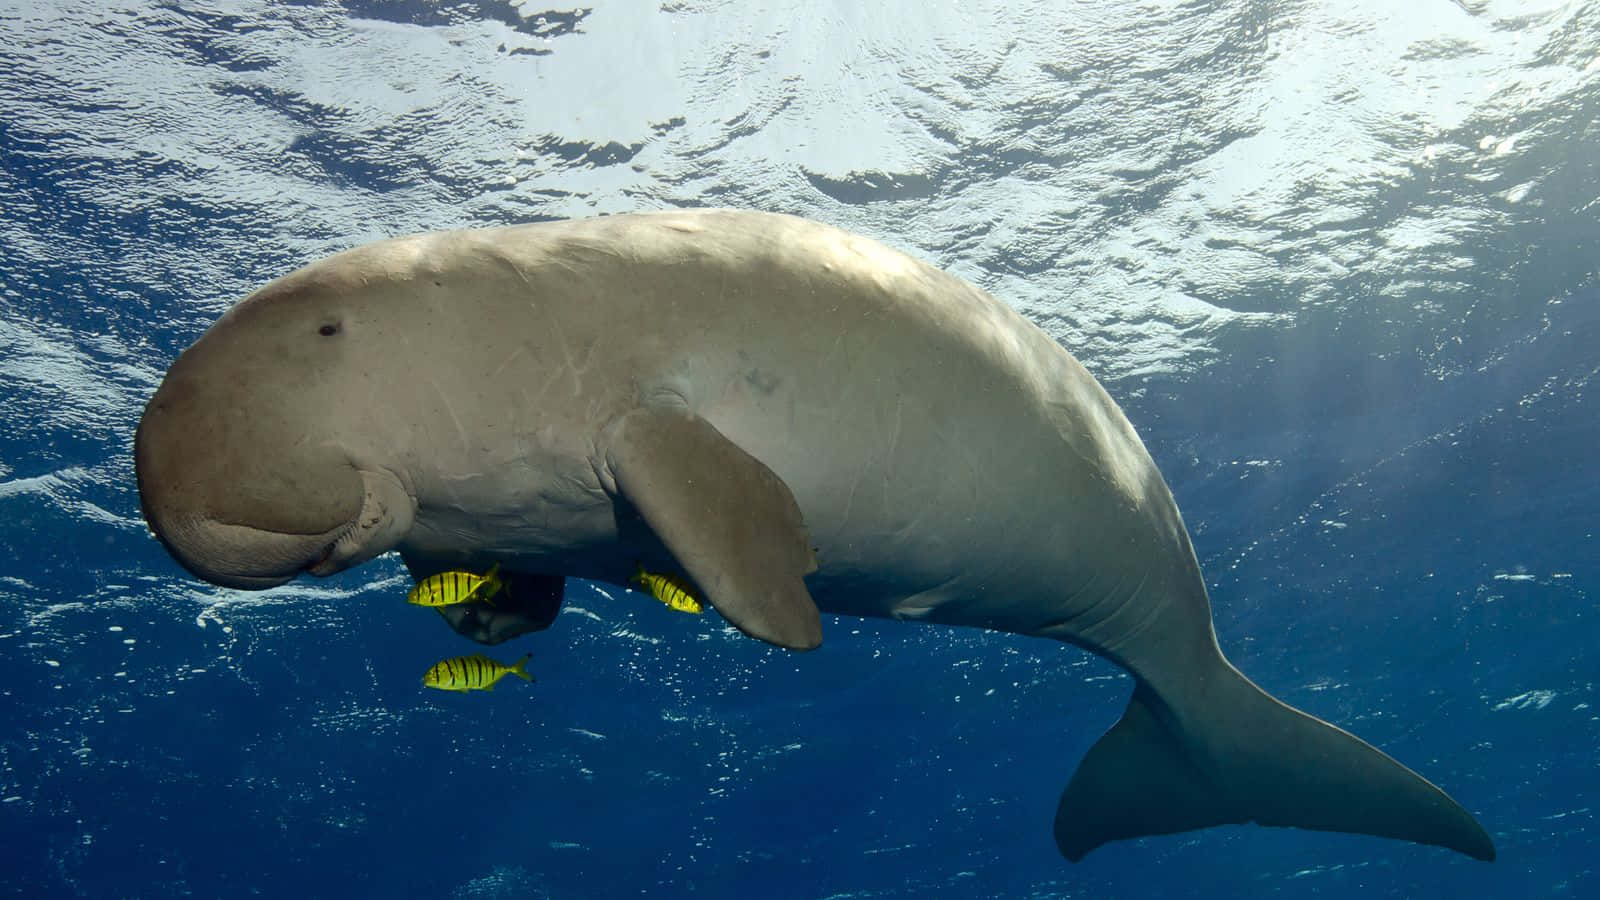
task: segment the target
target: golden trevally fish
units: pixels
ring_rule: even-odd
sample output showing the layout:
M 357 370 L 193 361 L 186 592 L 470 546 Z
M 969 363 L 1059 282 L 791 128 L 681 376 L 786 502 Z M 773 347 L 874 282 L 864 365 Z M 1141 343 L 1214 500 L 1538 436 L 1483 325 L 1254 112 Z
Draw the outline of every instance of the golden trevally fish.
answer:
M 503 588 L 504 583 L 498 575 L 499 567 L 498 563 L 482 576 L 467 571 L 455 570 L 443 572 L 430 576 L 417 583 L 408 593 L 407 600 L 411 604 L 428 607 L 446 606 L 481 601 L 493 606 L 492 597 Z
M 692 583 L 682 576 L 646 572 L 641 566 L 631 580 L 645 589 L 653 596 L 674 610 L 697 614 L 703 612 L 703 606 L 695 594 L 695 589 Z
M 421 680 L 425 686 L 443 690 L 463 692 L 475 690 L 492 690 L 495 684 L 508 673 L 530 682 L 535 679 L 524 668 L 532 654 L 526 654 L 514 664 L 509 666 L 481 654 L 444 659 L 431 667 Z

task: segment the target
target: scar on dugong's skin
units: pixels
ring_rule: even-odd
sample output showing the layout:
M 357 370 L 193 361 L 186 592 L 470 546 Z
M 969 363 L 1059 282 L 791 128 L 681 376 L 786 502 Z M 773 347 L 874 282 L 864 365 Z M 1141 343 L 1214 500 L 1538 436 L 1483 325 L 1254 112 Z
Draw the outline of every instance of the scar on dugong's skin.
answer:
M 1061 852 L 1074 861 L 1107 841 L 1242 822 L 1373 834 L 1446 847 L 1491 860 L 1493 842 L 1472 816 L 1439 789 L 1367 743 L 1269 697 L 1224 660 L 1213 631 L 1206 588 L 1172 495 L 1123 413 L 1072 355 L 1001 302 L 959 279 L 860 236 L 796 217 L 708 209 L 402 237 L 344 252 L 273 281 L 232 308 L 174 363 L 144 413 L 135 446 L 145 519 L 173 556 L 193 574 L 220 585 L 265 589 L 305 572 L 328 575 L 396 549 L 417 578 L 451 567 L 503 565 L 511 595 L 493 610 L 448 612 L 456 629 L 489 643 L 550 624 L 567 575 L 626 585 L 636 566 L 687 572 L 718 612 L 746 634 L 792 649 L 816 648 L 822 639 L 819 611 L 973 626 L 1070 641 L 1130 670 L 1137 684 L 1123 718 L 1090 750 L 1059 801 L 1054 833 Z

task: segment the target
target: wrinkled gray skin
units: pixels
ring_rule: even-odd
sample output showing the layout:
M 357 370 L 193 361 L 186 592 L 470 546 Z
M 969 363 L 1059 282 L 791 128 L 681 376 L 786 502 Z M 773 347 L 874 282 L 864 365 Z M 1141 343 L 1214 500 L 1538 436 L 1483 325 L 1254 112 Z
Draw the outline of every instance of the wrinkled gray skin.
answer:
M 636 564 L 691 575 L 713 606 L 747 634 L 800 650 L 821 643 L 819 611 L 980 627 L 1071 641 L 1127 667 L 1138 685 L 1124 717 L 1089 753 L 1060 801 L 1055 838 L 1072 860 L 1110 840 L 1245 821 L 1392 836 L 1493 858 L 1489 835 L 1440 790 L 1356 738 L 1270 699 L 1226 662 L 1217 646 L 1202 578 L 1174 500 L 1127 419 L 1082 366 L 1045 334 L 983 291 L 876 242 L 803 219 L 738 211 L 686 211 L 424 235 L 369 245 L 323 260 L 267 285 L 232 309 L 174 364 L 141 422 L 135 456 L 149 525 L 188 570 L 214 583 L 256 590 L 308 573 L 325 576 L 398 549 L 415 574 L 496 563 L 558 601 L 561 575 L 625 584 Z M 489 642 L 548 624 L 549 614 L 454 624 Z

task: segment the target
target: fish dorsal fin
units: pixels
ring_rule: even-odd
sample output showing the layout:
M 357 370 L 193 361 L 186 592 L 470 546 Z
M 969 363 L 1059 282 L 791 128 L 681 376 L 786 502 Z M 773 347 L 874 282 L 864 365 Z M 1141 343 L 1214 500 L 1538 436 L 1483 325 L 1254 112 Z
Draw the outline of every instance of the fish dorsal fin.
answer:
M 817 568 L 798 505 L 786 484 L 766 466 L 727 438 L 708 422 L 684 410 L 640 408 L 627 413 L 608 429 L 604 457 L 620 492 L 705 594 L 705 599 L 742 632 L 785 648 L 807 650 L 821 645 L 820 614 L 802 579 Z

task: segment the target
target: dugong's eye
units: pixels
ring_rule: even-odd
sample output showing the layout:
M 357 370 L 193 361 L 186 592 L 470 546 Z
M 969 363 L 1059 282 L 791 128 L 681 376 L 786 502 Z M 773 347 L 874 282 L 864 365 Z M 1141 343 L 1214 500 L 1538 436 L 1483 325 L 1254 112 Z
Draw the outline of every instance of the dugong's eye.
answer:
M 326 337 L 338 334 L 341 326 L 337 323 L 323 324 L 319 329 L 319 334 Z

